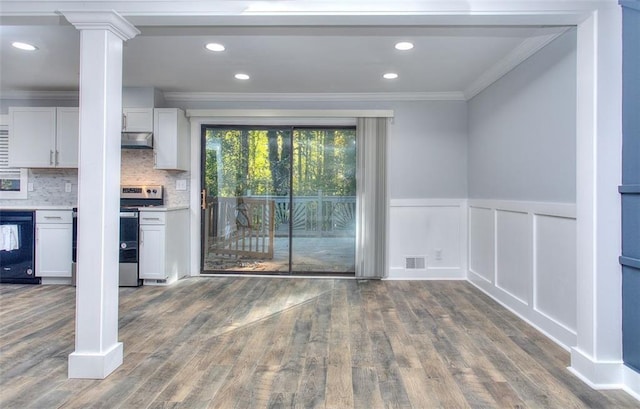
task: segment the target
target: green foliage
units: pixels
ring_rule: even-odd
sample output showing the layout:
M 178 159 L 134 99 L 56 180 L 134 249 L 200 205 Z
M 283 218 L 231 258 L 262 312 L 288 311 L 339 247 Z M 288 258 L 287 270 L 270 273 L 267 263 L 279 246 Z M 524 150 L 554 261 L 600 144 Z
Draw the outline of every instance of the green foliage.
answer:
M 327 196 L 354 196 L 356 192 L 355 162 L 356 156 L 355 129 L 335 129 L 325 128 L 313 129 L 299 128 L 295 129 L 287 128 L 276 129 L 236 127 L 212 128 L 205 129 L 205 184 L 209 196 L 229 197 L 249 195 L 267 195 L 280 196 L 289 194 L 289 172 L 293 169 L 293 194 L 297 196 L 315 196 L 320 191 Z

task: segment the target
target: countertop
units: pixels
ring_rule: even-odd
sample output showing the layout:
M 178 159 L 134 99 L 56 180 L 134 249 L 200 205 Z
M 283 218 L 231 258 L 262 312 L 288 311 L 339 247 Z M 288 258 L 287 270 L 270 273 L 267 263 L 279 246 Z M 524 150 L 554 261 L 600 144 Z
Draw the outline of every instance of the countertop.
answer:
M 75 207 L 70 205 L 66 206 L 46 205 L 11 205 L 9 206 L 0 206 L 0 210 L 54 210 L 71 211 Z
M 12 205 L 10 206 L 0 206 L 0 210 L 52 210 L 71 211 L 75 206 L 34 205 Z M 183 206 L 162 206 L 144 207 L 140 207 L 137 209 L 141 211 L 152 212 L 162 212 L 182 210 L 188 210 L 189 206 L 185 205 Z
M 152 212 L 164 212 L 182 210 L 188 210 L 189 206 L 185 205 L 183 206 L 173 206 L 167 207 L 163 206 L 141 207 L 138 208 L 139 211 Z

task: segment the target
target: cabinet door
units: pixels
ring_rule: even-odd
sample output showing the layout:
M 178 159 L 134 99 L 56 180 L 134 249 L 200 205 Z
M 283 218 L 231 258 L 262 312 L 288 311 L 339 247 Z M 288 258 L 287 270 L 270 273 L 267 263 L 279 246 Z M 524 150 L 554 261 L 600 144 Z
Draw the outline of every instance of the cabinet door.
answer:
M 189 158 L 188 154 L 190 148 L 188 140 L 189 130 L 188 122 L 182 110 L 174 108 L 160 108 L 154 110 L 154 146 L 155 162 L 154 164 L 156 169 L 176 170 L 189 170 Z
M 56 223 L 54 224 L 39 224 L 36 228 L 36 276 L 43 277 L 71 277 L 72 255 L 72 225 L 64 223 Z
M 9 166 L 26 168 L 33 167 L 38 168 L 54 166 L 56 127 L 56 107 L 35 108 L 25 107 L 9 107 L 10 120 L 9 131 Z
M 165 243 L 165 225 L 140 225 L 140 239 L 139 270 L 141 279 L 167 279 L 165 264 L 165 253 L 164 249 Z
M 124 108 L 123 111 L 123 124 L 122 122 L 123 131 L 130 132 L 153 132 L 153 108 Z
M 56 167 L 77 168 L 78 164 L 79 125 L 79 108 L 57 108 L 57 125 L 56 148 Z

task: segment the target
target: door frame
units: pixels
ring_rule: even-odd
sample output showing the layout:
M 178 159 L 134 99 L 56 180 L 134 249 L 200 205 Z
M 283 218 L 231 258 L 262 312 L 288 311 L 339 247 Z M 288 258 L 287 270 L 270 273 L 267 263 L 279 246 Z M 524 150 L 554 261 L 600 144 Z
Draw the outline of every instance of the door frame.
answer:
M 200 274 L 214 275 L 227 274 L 247 274 L 270 275 L 299 276 L 342 276 L 351 277 L 355 276 L 355 271 L 346 273 L 323 271 L 305 272 L 293 271 L 293 260 L 294 226 L 291 221 L 293 217 L 292 213 L 294 206 L 294 154 L 295 150 L 294 137 L 296 130 L 353 130 L 355 139 L 356 125 L 308 125 L 297 125 L 293 124 L 281 125 L 217 124 L 203 123 L 200 127 L 199 139 L 200 143 L 199 173 L 201 202 L 200 209 L 200 263 L 199 270 Z M 290 161 L 289 165 L 289 219 L 287 241 L 288 239 L 288 271 L 284 272 L 274 271 L 263 271 L 257 272 L 228 270 L 208 271 L 204 270 L 206 225 L 202 222 L 205 218 L 206 189 L 204 176 L 206 161 L 206 156 L 202 154 L 205 149 L 206 142 L 205 135 L 207 129 L 266 130 L 289 130 L 291 140 L 289 154 Z M 357 163 L 354 163 L 356 178 L 357 184 Z M 355 252 L 354 254 L 354 265 L 355 263 Z M 354 236 L 358 233 L 354 231 Z M 358 207 L 356 204 L 356 212 Z

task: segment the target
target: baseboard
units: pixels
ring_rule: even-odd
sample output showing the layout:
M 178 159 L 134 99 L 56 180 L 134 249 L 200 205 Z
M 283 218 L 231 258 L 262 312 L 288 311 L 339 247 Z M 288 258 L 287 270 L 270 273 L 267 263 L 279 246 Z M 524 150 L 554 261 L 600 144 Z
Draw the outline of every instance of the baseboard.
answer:
M 575 344 L 575 334 L 571 333 L 565 329 L 559 327 L 553 322 L 542 315 L 530 309 L 529 305 L 524 305 L 517 301 L 506 292 L 493 285 L 483 277 L 476 274 L 470 271 L 468 277 L 467 281 L 495 301 L 527 323 L 538 330 L 548 338 L 564 349 L 570 352 L 570 346 Z M 538 316 L 532 315 L 533 314 L 538 314 Z
M 624 383 L 623 390 L 624 390 L 636 399 L 640 401 L 640 373 L 632 369 L 625 365 L 623 365 L 623 377 Z
M 110 349 L 103 353 L 82 353 L 74 352 L 69 355 L 68 368 L 68 377 L 76 379 L 104 379 L 123 363 L 123 344 L 119 341 Z
M 71 285 L 72 283 L 72 278 L 70 277 L 42 277 L 41 282 L 42 285 Z
M 390 268 L 388 276 L 384 279 L 389 280 L 467 280 L 466 274 L 461 268 L 432 268 L 417 270 L 409 270 L 402 268 Z

